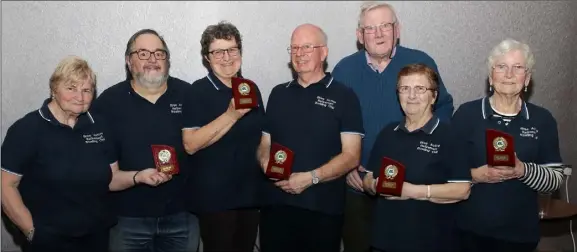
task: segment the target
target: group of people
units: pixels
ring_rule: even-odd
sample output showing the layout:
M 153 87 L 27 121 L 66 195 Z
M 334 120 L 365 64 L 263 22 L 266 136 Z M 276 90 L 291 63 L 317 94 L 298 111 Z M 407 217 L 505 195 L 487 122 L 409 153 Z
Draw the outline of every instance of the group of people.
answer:
M 23 251 L 161 251 L 172 252 L 197 251 L 201 238 L 204 251 L 252 251 L 259 231 L 260 250 L 264 252 L 301 251 L 338 252 L 343 244 L 345 252 L 464 251 L 533 251 L 539 241 L 537 193 L 557 190 L 562 182 L 557 126 L 550 112 L 525 100 L 535 60 L 529 46 L 511 39 L 502 40 L 489 54 L 487 66 L 490 93 L 485 97 L 464 103 L 453 113 L 453 99 L 445 87 L 434 60 L 424 52 L 399 45 L 400 23 L 392 5 L 371 1 L 361 7 L 356 35 L 363 48 L 339 61 L 330 74 L 324 68 L 328 53 L 327 36 L 320 27 L 310 24 L 300 25 L 293 31 L 288 51 L 296 78 L 273 87 L 265 108 L 260 91 L 255 85 L 258 103 L 255 108 L 235 108 L 232 86 L 233 78 L 241 76 L 243 46 L 241 33 L 232 23 L 224 22 L 208 26 L 201 35 L 201 56 L 209 74 L 190 84 L 169 74 L 171 53 L 162 36 L 150 28 L 139 31 L 128 40 L 125 55 L 127 79 L 111 86 L 95 98 L 96 77 L 86 60 L 71 55 L 59 63 L 49 81 L 50 96 L 38 110 L 30 112 L 10 127 L 2 144 L 2 206 L 5 213 L 27 239 Z M 513 136 L 515 144 L 515 166 L 487 166 L 486 129 L 497 129 Z M 380 194 L 376 187 L 384 156 L 403 164 L 406 169 L 400 195 Z M 271 179 L 266 174 L 273 144 L 280 144 L 295 153 L 288 179 Z M 172 146 L 180 171 L 174 175 L 157 169 L 152 147 L 156 145 Z

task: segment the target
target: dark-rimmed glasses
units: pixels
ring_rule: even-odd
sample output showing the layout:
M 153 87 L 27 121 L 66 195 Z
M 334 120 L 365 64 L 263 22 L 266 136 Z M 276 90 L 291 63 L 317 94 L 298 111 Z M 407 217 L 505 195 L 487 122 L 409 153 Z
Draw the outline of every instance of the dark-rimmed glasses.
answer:
M 165 60 L 167 56 L 167 51 L 163 50 L 164 49 L 159 49 L 153 52 L 150 51 L 145 49 L 140 49 L 129 53 L 132 54 L 136 53 L 138 58 L 141 60 L 148 60 L 153 54 L 155 58 L 157 59 L 155 60 Z
M 224 58 L 225 51 L 231 57 L 237 56 L 239 54 L 240 50 L 238 47 L 231 47 L 233 48 L 223 49 L 218 49 L 211 51 L 209 51 L 210 55 L 211 53 L 215 59 L 221 59 L 223 56 Z

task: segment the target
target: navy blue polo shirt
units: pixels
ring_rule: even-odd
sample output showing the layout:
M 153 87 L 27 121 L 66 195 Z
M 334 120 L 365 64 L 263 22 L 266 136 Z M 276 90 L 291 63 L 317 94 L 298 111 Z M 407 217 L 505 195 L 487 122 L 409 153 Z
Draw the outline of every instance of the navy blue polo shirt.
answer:
M 205 148 L 198 151 L 190 156 L 190 176 L 187 186 L 187 206 L 189 210 L 198 213 L 220 211 L 231 209 L 254 207 L 258 206 L 258 191 L 266 179 L 263 174 L 256 157 L 256 152 L 261 139 L 265 113 L 260 90 L 255 86 L 258 97 L 258 107 L 251 110 L 237 121 L 222 138 Z M 207 76 L 194 82 L 187 90 L 183 106 L 184 116 L 184 129 L 191 129 L 203 127 L 222 115 L 228 108 L 230 101 L 233 96 L 232 89 L 228 87 L 217 78 L 211 71 Z
M 527 102 L 523 102 L 521 111 L 515 118 L 508 123 L 504 122 L 501 117 L 495 115 L 487 97 L 462 104 L 455 113 L 452 120 L 455 131 L 455 137 L 462 140 L 463 147 L 467 152 L 469 168 L 476 168 L 486 164 L 485 129 L 495 129 L 509 133 L 514 137 L 515 151 L 519 159 L 523 162 L 530 162 L 538 164 L 561 163 L 558 141 L 557 124 L 550 112 L 543 108 Z M 503 182 L 490 184 L 484 183 L 475 184 L 471 189 L 471 194 L 468 200 L 463 202 L 460 206 L 458 224 L 461 229 L 497 239 L 519 242 L 538 242 L 540 238 L 537 192 L 518 179 L 514 179 Z
M 104 121 L 99 118 L 88 113 L 81 114 L 78 118 L 74 129 L 57 121 L 47 106 L 51 99 L 47 99 L 39 110 L 29 113 L 14 123 L 8 130 L 1 148 L 2 161 L 1 166 L 4 171 L 21 176 L 21 180 L 18 189 L 25 205 L 31 213 L 34 225 L 38 230 L 48 230 L 68 236 L 80 236 L 105 229 L 115 224 L 115 219 L 109 210 L 107 198 L 109 191 L 109 184 L 112 178 L 110 164 L 116 161 L 110 147 L 111 136 L 107 133 Z
M 389 124 L 381 130 L 371 151 L 367 169 L 373 172 L 373 176 L 378 177 L 383 157 L 388 157 L 398 161 L 405 166 L 405 181 L 417 185 L 444 184 L 448 182 L 471 182 L 470 170 L 466 165 L 466 160 L 454 141 L 451 126 L 434 115 L 422 128 L 411 132 L 406 129 L 404 121 Z M 456 204 L 437 204 L 429 201 L 413 200 L 389 200 L 377 195 L 373 213 L 372 246 L 385 251 L 450 251 L 456 249 L 458 243 L 454 215 L 457 208 Z
M 122 191 L 113 192 L 113 200 L 116 212 L 119 216 L 132 217 L 156 217 L 176 213 L 184 210 L 184 205 L 182 200 L 184 183 L 186 178 L 187 158 L 182 142 L 182 107 L 185 89 L 191 85 L 175 77 L 169 77 L 166 92 L 153 104 L 135 92 L 131 86 L 130 81 L 124 81 L 112 86 L 104 91 L 96 100 L 91 109 L 96 114 L 102 114 L 110 123 L 111 131 L 114 135 L 115 143 L 120 169 L 126 171 L 137 171 L 155 167 L 151 145 L 169 145 L 175 148 L 180 169 L 180 174 L 174 176 L 171 180 L 156 187 L 140 184 Z
M 325 77 L 321 80 L 304 88 L 295 80 L 275 86 L 271 92 L 267 103 L 265 133 L 270 134 L 272 141 L 287 147 L 295 153 L 292 172 L 309 172 L 322 166 L 341 153 L 342 149 L 341 134 L 364 134 L 360 105 L 356 95 L 351 89 L 333 79 L 330 73 L 326 73 Z M 264 195 L 267 203 L 272 204 L 290 205 L 328 214 L 342 214 L 344 205 L 345 181 L 345 175 L 334 180 L 311 186 L 298 195 L 294 195 L 286 193 L 269 181 L 265 184 Z

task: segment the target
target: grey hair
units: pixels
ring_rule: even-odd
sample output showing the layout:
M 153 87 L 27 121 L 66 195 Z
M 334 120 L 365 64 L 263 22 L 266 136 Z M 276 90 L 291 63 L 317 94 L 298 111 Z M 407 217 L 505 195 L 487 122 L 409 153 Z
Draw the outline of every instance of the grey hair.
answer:
M 528 72 L 531 72 L 535 63 L 535 59 L 530 47 L 526 44 L 513 39 L 507 38 L 499 43 L 499 44 L 492 49 L 488 57 L 487 66 L 489 71 L 489 75 L 492 76 L 493 68 L 496 58 L 497 58 L 509 52 L 517 50 L 523 53 L 525 60 L 525 66 L 528 70 Z
M 398 18 L 395 10 L 392 5 L 391 5 L 387 3 L 374 1 L 368 1 L 370 2 L 365 2 L 361 5 L 361 9 L 358 20 L 358 28 L 361 28 L 362 24 L 362 20 L 363 20 L 367 12 L 382 7 L 387 8 L 392 12 L 393 16 L 393 22 L 397 22 Z

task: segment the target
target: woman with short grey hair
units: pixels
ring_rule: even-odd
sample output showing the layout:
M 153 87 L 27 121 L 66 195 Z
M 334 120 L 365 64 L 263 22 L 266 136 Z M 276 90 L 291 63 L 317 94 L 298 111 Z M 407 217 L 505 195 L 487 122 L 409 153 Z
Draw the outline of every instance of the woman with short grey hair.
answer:
M 488 58 L 489 82 L 490 94 L 486 97 L 465 103 L 458 108 L 453 117 L 452 122 L 456 138 L 461 140 L 461 147 L 467 151 L 473 182 L 469 199 L 460 204 L 457 224 L 462 231 L 462 241 L 465 251 L 480 251 L 509 252 L 518 251 L 529 252 L 535 249 L 540 239 L 538 193 L 556 191 L 560 186 L 563 178 L 556 120 L 547 109 L 528 102 L 526 98 L 535 61 L 533 53 L 528 45 L 512 39 L 505 39 L 492 49 Z

